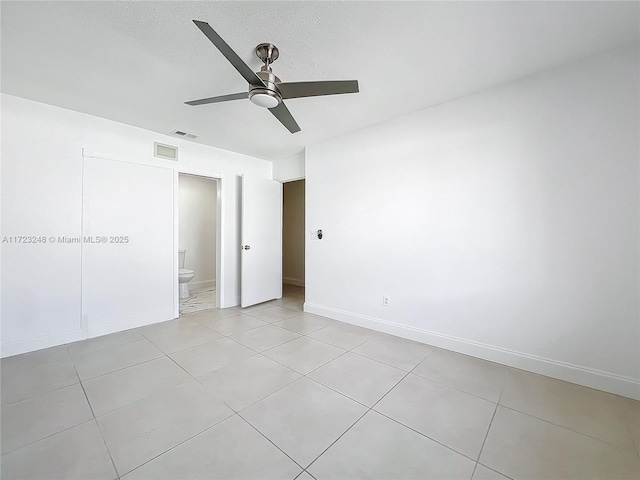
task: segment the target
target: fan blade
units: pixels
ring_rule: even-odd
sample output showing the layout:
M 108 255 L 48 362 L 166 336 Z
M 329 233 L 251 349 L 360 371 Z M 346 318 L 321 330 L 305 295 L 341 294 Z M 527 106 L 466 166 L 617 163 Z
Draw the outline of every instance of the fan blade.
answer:
M 286 106 L 282 101 L 278 106 L 269 109 L 272 114 L 292 133 L 295 133 L 301 130 L 297 123 Z
M 248 98 L 248 92 L 242 92 L 233 94 L 211 97 L 185 102 L 185 104 L 193 106 L 215 103 Z
M 208 23 L 196 20 L 192 20 L 196 25 L 223 55 L 245 79 L 250 85 L 256 85 L 265 86 L 263 82 L 251 69 L 212 28 Z
M 345 81 L 322 81 L 277 83 L 277 87 L 281 94 L 283 99 L 329 95 L 352 93 L 359 93 L 358 80 L 347 80 Z

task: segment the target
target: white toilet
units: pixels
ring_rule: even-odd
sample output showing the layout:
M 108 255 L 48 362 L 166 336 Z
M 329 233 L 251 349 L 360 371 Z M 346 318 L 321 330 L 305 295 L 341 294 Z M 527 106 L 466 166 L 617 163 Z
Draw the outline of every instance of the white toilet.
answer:
M 190 295 L 188 286 L 188 282 L 194 278 L 194 270 L 184 269 L 185 260 L 185 256 L 186 250 L 179 250 L 179 298 L 181 299 L 188 298 Z

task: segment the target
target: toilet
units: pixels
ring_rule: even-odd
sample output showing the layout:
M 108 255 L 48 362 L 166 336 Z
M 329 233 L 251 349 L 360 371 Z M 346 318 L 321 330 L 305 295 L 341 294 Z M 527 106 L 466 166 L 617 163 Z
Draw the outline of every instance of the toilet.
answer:
M 192 280 L 195 274 L 193 270 L 186 269 L 184 268 L 185 260 L 185 256 L 186 250 L 179 250 L 179 298 L 182 299 L 188 298 L 190 295 L 188 286 L 188 282 Z

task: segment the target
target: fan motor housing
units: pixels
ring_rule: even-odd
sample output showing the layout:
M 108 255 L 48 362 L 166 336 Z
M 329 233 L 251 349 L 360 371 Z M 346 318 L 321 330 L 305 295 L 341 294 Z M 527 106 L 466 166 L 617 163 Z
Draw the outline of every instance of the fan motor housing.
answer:
M 265 66 L 261 68 L 263 69 L 255 74 L 264 82 L 265 86 L 259 85 L 250 85 L 249 94 L 249 98 L 253 104 L 266 108 L 273 108 L 280 104 L 282 100 L 280 93 L 277 88 L 276 83 L 280 83 L 280 79 L 276 76 Z

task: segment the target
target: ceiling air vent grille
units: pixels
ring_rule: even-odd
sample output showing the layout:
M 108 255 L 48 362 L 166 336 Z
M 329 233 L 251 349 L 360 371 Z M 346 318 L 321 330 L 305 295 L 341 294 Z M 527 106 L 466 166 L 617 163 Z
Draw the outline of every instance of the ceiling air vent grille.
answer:
M 197 135 L 190 133 L 178 130 L 172 132 L 173 135 L 181 137 L 188 138 L 192 139 L 197 138 Z
M 174 146 L 163 144 L 154 141 L 154 157 L 165 159 L 177 161 L 178 159 L 178 148 Z

